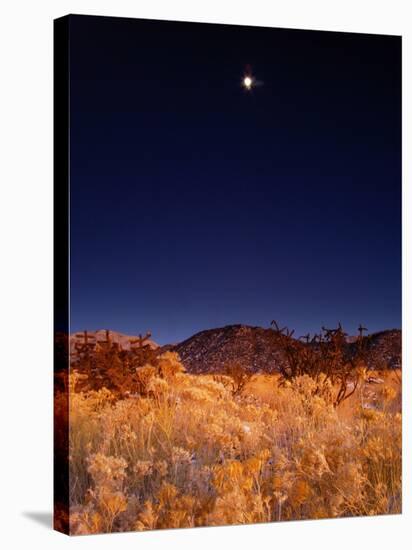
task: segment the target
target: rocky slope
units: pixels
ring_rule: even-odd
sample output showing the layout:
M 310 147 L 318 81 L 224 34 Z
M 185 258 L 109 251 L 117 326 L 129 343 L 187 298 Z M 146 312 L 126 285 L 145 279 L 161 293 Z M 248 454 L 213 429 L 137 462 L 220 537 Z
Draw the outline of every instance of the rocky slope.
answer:
M 282 358 L 272 330 L 244 325 L 230 325 L 225 327 L 202 331 L 171 348 L 180 355 L 184 365 L 189 372 L 216 372 L 222 370 L 226 365 L 234 362 L 254 372 L 274 372 L 278 371 Z M 373 334 L 364 339 L 368 366 L 373 369 L 386 368 L 401 368 L 401 330 L 389 330 Z M 356 339 L 348 343 L 348 349 L 355 349 Z
M 266 372 L 275 372 L 281 358 L 279 350 L 274 343 L 271 330 L 258 327 L 253 327 L 245 325 L 230 325 L 225 327 L 202 331 L 172 348 L 179 354 L 185 367 L 191 372 L 215 372 L 221 370 L 228 364 L 235 362 L 240 365 L 255 372 L 262 370 Z
M 368 362 L 370 367 L 375 369 L 390 368 L 401 368 L 402 364 L 402 334 L 400 330 L 394 329 L 372 334 L 365 339 L 365 348 Z

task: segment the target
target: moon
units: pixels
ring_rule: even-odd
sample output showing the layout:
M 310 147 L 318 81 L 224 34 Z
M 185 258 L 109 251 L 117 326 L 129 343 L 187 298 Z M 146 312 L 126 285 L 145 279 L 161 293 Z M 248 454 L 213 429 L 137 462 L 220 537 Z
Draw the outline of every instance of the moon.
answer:
M 248 90 L 250 90 L 251 89 L 253 85 L 253 81 L 252 77 L 248 76 L 245 76 L 243 80 L 243 86 Z

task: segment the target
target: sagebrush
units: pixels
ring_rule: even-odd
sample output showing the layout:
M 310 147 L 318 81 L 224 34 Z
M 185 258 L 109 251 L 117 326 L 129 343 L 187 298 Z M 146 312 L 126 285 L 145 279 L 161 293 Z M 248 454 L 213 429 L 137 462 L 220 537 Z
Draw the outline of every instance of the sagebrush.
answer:
M 373 386 L 365 379 L 344 407 L 335 408 L 328 398 L 317 391 L 317 382 L 305 374 L 285 383 L 280 376 L 254 375 L 240 391 L 233 391 L 233 380 L 227 375 L 192 375 L 185 373 L 177 355 L 168 351 L 159 358 L 156 368 L 147 364 L 140 373 L 140 392 L 122 397 L 106 388 L 82 391 L 81 375 L 73 371 L 69 385 L 70 532 L 76 534 L 249 523 L 396 513 L 401 512 L 401 447 L 400 378 L 389 372 L 383 374 L 382 384 Z

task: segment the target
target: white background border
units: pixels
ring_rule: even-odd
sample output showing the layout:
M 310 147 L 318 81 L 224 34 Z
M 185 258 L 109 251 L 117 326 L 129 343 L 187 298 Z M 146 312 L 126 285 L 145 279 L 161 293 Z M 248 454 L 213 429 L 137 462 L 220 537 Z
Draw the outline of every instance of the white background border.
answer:
M 0 238 L 1 242 L 0 271 L 0 410 L 1 428 L 0 477 L 0 538 L 3 548 L 26 548 L 29 544 L 41 548 L 86 547 L 92 548 L 137 547 L 146 549 L 175 548 L 253 548 L 259 547 L 335 549 L 346 548 L 405 548 L 412 521 L 409 430 L 410 424 L 410 354 L 407 342 L 411 318 L 410 303 L 410 256 L 406 252 L 406 242 L 410 242 L 411 224 L 405 213 L 412 208 L 411 193 L 406 184 L 408 176 L 407 156 L 411 157 L 407 132 L 411 122 L 411 111 L 405 101 L 411 94 L 410 78 L 411 52 L 411 16 L 407 0 L 321 0 L 250 1 L 236 0 L 170 0 L 32 1 L 10 0 L 0 8 Z M 52 70 L 52 19 L 68 13 L 73 13 L 272 26 L 278 27 L 393 34 L 403 35 L 403 77 L 404 191 L 403 195 L 404 229 L 404 510 L 403 516 L 298 522 L 255 526 L 210 528 L 70 538 L 50 530 L 32 516 L 50 513 L 52 506 Z

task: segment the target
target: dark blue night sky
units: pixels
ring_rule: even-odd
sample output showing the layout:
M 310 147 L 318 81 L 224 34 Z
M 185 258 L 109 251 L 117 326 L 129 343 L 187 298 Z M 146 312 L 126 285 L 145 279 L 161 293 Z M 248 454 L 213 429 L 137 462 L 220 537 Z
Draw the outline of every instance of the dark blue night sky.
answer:
M 200 330 L 235 323 L 268 326 L 273 318 L 303 334 L 340 321 L 350 334 L 361 321 L 372 331 L 401 326 L 401 43 L 398 37 L 73 16 L 70 21 L 71 131 L 70 169 L 71 207 L 71 330 L 108 328 L 131 334 L 152 330 L 154 340 L 163 343 L 179 341 Z M 248 93 L 240 84 L 247 64 L 264 84 Z

